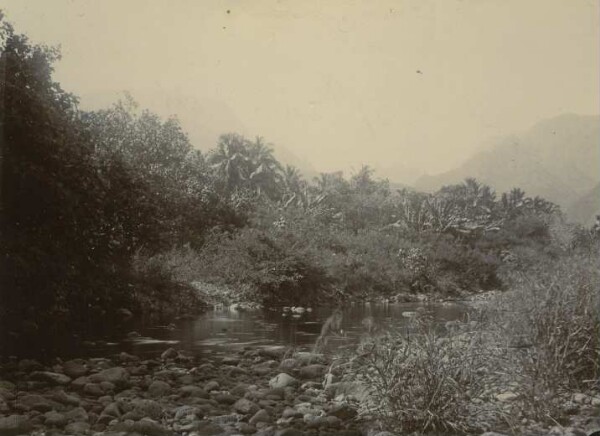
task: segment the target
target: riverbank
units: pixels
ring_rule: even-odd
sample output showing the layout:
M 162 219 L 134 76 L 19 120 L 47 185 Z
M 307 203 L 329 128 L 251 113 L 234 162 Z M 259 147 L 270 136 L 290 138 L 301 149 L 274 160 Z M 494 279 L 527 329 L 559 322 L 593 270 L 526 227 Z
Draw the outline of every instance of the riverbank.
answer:
M 239 352 L 216 355 L 199 360 L 171 348 L 158 357 L 143 360 L 125 352 L 108 358 L 77 359 L 66 361 L 56 360 L 53 365 L 44 366 L 33 360 L 11 360 L 0 364 L 0 435 L 34 434 L 120 436 L 146 435 L 151 436 L 255 435 L 266 436 L 336 435 L 356 436 L 367 435 L 389 436 L 366 410 L 368 389 L 343 374 L 344 361 L 333 362 L 331 356 L 306 352 L 295 352 L 285 347 L 247 348 Z M 567 425 L 550 427 L 531 422 L 518 429 L 496 428 L 505 434 L 550 435 L 585 435 L 587 431 L 600 429 L 600 398 L 577 393 L 569 400 L 573 417 Z M 497 403 L 506 406 L 513 400 L 506 393 L 495 398 Z
M 0 413 L 6 417 L 0 419 L 0 435 L 10 435 L 50 431 L 55 434 L 142 435 L 156 436 L 186 434 L 190 435 L 249 434 L 289 436 L 305 434 L 360 435 L 364 433 L 365 422 L 357 417 L 357 405 L 352 397 L 338 394 L 334 384 L 324 389 L 322 381 L 330 366 L 330 360 L 321 354 L 303 353 L 290 354 L 284 347 L 247 349 L 237 353 L 205 359 L 200 361 L 169 348 L 158 358 L 142 360 L 125 352 L 111 358 L 77 359 L 64 362 L 57 360 L 53 366 L 44 366 L 33 360 L 4 362 L 0 367 Z

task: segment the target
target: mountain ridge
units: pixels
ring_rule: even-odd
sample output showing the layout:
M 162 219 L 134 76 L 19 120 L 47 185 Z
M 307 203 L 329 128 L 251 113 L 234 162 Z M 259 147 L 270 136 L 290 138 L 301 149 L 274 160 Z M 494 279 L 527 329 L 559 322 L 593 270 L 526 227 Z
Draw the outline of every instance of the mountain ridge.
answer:
M 538 195 L 556 203 L 567 210 L 575 200 L 589 193 L 600 180 L 600 115 L 586 115 L 564 114 L 548 119 L 542 120 L 525 132 L 506 136 L 496 141 L 494 145 L 476 153 L 459 166 L 440 174 L 420 177 L 415 184 L 416 190 L 433 191 L 445 185 L 458 183 L 468 177 L 474 177 L 481 182 L 489 185 L 499 192 L 504 192 L 516 187 L 523 189 L 530 197 Z

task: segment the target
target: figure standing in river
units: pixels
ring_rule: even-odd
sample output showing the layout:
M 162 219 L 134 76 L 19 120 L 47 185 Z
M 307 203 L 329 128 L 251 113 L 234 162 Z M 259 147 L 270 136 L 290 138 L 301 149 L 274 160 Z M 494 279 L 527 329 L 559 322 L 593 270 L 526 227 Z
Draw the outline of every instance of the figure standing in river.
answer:
M 336 309 L 333 313 L 325 322 L 322 327 L 320 335 L 317 340 L 315 344 L 315 350 L 322 346 L 326 346 L 329 338 L 332 336 L 340 337 L 344 332 L 341 327 L 343 318 L 343 314 L 341 309 Z

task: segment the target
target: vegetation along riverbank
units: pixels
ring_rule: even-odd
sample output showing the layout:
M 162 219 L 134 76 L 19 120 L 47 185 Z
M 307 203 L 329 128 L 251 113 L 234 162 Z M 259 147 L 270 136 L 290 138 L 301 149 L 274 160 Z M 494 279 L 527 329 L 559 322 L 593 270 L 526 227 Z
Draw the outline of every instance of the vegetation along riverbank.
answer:
M 193 146 L 176 119 L 163 119 L 126 98 L 103 110 L 80 110 L 77 97 L 63 90 L 52 75 L 59 51 L 32 43 L 0 17 L 0 100 L 1 176 L 0 435 L 36 434 L 179 435 L 255 434 L 264 436 L 482 433 L 576 435 L 600 429 L 600 276 L 600 226 L 586 227 L 569 223 L 558 206 L 540 197 L 531 197 L 517 187 L 501 194 L 472 178 L 428 193 L 393 186 L 364 165 L 351 176 L 327 172 L 307 181 L 297 168 L 278 162 L 266 140 L 225 133 L 211 151 L 203 153 Z M 172 349 L 150 359 L 124 353 L 99 358 L 61 359 L 59 344 L 125 334 L 131 317 L 166 323 L 223 302 L 275 306 L 312 307 L 370 300 L 410 301 L 471 299 L 473 308 L 469 320 L 448 325 L 444 331 L 432 328 L 427 311 L 418 312 L 407 331 L 382 331 L 367 323 L 363 342 L 349 354 L 322 353 L 317 343 L 312 351 L 250 347 L 239 352 L 200 358 Z M 335 318 L 319 340 L 340 329 Z

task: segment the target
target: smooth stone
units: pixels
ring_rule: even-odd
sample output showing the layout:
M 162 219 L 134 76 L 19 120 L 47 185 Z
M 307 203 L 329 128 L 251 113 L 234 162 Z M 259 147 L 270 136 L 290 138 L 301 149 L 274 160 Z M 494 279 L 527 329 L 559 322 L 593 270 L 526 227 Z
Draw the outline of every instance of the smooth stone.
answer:
M 308 379 L 313 379 L 321 377 L 327 372 L 327 366 L 320 364 L 312 364 L 301 368 L 299 374 L 301 378 Z
M 168 383 L 158 380 L 154 380 L 148 388 L 148 392 L 150 396 L 157 397 L 161 397 L 166 395 L 170 393 L 172 387 Z
M 82 362 L 78 360 L 71 360 L 63 363 L 63 372 L 68 376 L 74 379 L 84 376 L 88 373 L 88 370 Z
M 103 370 L 98 373 L 89 376 L 90 381 L 97 383 L 105 381 L 115 384 L 117 386 L 123 386 L 127 384 L 129 377 L 129 375 L 125 368 L 121 367 L 114 367 Z
M 253 402 L 245 398 L 241 398 L 234 403 L 233 409 L 238 412 L 245 415 L 252 415 L 260 410 L 259 406 Z
M 47 371 L 36 371 L 30 374 L 31 379 L 45 382 L 58 385 L 65 385 L 70 383 L 72 379 L 66 375 L 58 373 Z
M 281 373 L 269 380 L 269 386 L 272 388 L 284 388 L 288 386 L 297 385 L 298 381 L 293 377 L 285 373 Z
M 6 417 L 0 417 L 0 435 L 5 436 L 10 436 L 24 434 L 29 433 L 32 429 L 32 425 L 28 417 L 23 415 L 11 415 Z
M 63 427 L 69 422 L 66 416 L 62 414 L 55 411 L 49 411 L 44 414 L 45 420 L 45 424 L 49 426 L 58 427 Z
M 261 409 L 252 416 L 249 421 L 250 424 L 254 425 L 260 422 L 264 422 L 267 423 L 271 421 L 271 418 L 269 414 L 266 410 L 262 409 Z

